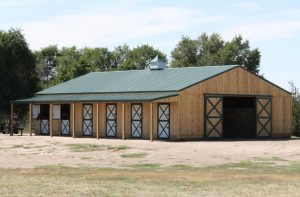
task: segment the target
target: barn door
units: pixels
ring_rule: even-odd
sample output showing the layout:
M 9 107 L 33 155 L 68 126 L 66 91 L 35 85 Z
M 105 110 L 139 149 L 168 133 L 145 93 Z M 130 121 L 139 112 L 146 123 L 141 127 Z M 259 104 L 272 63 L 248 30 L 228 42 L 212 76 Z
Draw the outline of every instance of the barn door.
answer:
M 41 129 L 40 127 L 41 134 L 49 134 L 49 120 L 47 119 L 41 119 L 40 123 Z
M 40 107 L 40 115 L 39 113 L 38 118 L 40 118 L 40 133 L 43 134 L 49 134 L 49 104 L 41 104 Z
M 141 138 L 142 136 L 142 104 L 132 104 L 131 109 L 131 136 L 135 138 Z
M 204 118 L 205 118 L 204 122 L 205 130 L 205 138 L 221 138 L 223 135 L 223 97 L 221 96 L 205 96 L 204 99 L 204 111 L 205 113 Z
M 116 104 L 107 104 L 106 109 L 106 135 L 109 137 L 116 137 L 117 135 L 117 108 Z
M 168 104 L 158 104 L 158 120 L 157 124 L 158 128 L 157 133 L 158 138 L 162 139 L 166 139 L 170 138 L 170 105 Z
M 91 136 L 93 132 L 93 109 L 91 104 L 84 104 L 83 107 L 83 135 L 86 136 Z
M 64 135 L 70 135 L 70 105 L 68 104 L 64 104 L 62 105 L 61 106 L 61 134 Z
M 259 137 L 271 137 L 272 133 L 272 98 L 270 97 L 257 97 L 256 100 L 256 136 Z

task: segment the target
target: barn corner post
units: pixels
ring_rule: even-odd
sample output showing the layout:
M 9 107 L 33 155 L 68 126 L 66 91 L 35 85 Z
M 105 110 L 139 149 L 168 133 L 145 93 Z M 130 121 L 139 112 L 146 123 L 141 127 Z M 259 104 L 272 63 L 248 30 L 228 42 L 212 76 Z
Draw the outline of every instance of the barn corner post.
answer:
M 150 124 L 149 123 L 150 126 L 150 130 L 149 128 L 150 134 L 150 141 L 153 141 L 153 102 L 151 102 L 150 105 L 150 122 L 149 120 Z
M 14 105 L 12 101 L 11 103 L 11 110 L 10 125 L 10 136 L 13 136 L 13 119 Z
M 29 116 L 28 125 L 29 135 L 32 136 L 32 105 L 33 104 L 29 103 Z

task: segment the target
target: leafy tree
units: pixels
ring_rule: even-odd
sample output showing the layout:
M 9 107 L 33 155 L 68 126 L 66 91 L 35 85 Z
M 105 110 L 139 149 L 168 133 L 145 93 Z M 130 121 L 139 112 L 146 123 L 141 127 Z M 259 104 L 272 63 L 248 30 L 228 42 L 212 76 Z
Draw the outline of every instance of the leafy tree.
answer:
M 293 81 L 289 82 L 291 88 L 292 100 L 293 104 L 292 102 L 293 109 L 292 107 L 292 131 L 293 131 L 299 135 L 300 135 L 300 96 L 299 89 L 295 86 Z
M 182 37 L 181 41 L 177 44 L 177 46 L 171 53 L 173 59 L 171 63 L 171 66 L 174 67 L 189 67 L 198 65 L 198 61 L 200 58 L 200 48 L 199 48 L 196 40 L 193 40 L 187 37 Z
M 159 57 L 160 58 L 166 61 L 166 55 L 159 51 L 160 50 L 155 49 L 151 46 L 147 45 L 143 45 L 129 51 L 128 54 L 128 55 L 124 62 L 119 65 L 118 68 L 120 70 L 130 70 L 145 69 L 148 65 L 150 61 L 158 55 Z
M 128 55 L 130 51 L 130 50 L 129 46 L 125 44 L 126 45 L 121 45 L 116 47 L 112 53 L 113 57 L 112 63 L 114 68 L 119 66 L 120 65 L 125 62 L 125 61 L 128 57 Z
M 84 74 L 88 72 L 88 68 L 83 66 L 82 65 L 80 61 L 81 59 L 81 52 L 74 47 L 66 48 L 68 47 L 63 47 L 60 51 L 60 55 L 57 59 L 57 72 L 56 83 L 61 83 Z
M 244 41 L 242 37 L 238 36 L 234 37 L 231 41 L 226 42 L 221 38 L 219 34 L 213 34 L 209 36 L 205 33 L 203 33 L 198 38 L 194 40 L 187 37 L 182 37 L 181 41 L 177 45 L 171 53 L 172 58 L 171 65 L 173 67 L 195 66 L 216 65 L 226 65 L 235 64 L 243 66 L 250 71 L 259 74 L 260 53 L 258 49 L 251 50 L 249 45 L 249 41 L 247 40 Z
M 49 81 L 54 79 L 56 73 L 57 57 L 59 56 L 59 52 L 57 46 L 55 45 L 50 45 L 50 46 L 43 48 L 40 50 L 35 52 L 35 57 L 37 64 L 37 73 L 39 78 L 41 82 L 42 87 L 46 86 L 47 88 L 49 85 Z
M 105 71 L 110 70 L 114 67 L 113 60 L 113 53 L 111 52 L 106 48 L 83 48 L 85 49 L 81 50 L 81 63 L 85 63 L 89 69 L 89 71 Z
M 0 113 L 9 113 L 10 106 L 9 101 L 26 97 L 29 97 L 33 95 L 33 93 L 37 91 L 37 85 L 38 79 L 36 76 L 35 65 L 36 67 L 35 59 L 33 54 L 29 48 L 27 43 L 23 35 L 20 30 L 16 29 L 11 29 L 7 31 L 0 31 L 0 91 Z M 26 109 L 24 110 L 18 111 L 22 114 L 26 113 Z

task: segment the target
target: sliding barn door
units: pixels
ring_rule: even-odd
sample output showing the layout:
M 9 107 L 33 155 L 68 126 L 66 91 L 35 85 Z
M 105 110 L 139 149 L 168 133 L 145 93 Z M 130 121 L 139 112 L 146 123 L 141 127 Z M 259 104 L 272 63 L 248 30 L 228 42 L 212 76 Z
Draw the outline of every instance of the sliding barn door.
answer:
M 111 137 L 116 137 L 117 135 L 117 105 L 115 104 L 107 104 L 106 107 L 106 136 Z
M 221 96 L 208 96 L 208 95 L 204 97 L 204 110 L 205 112 L 204 116 L 205 120 L 204 119 L 205 134 L 205 138 L 220 138 L 224 135 L 222 135 L 223 129 L 223 97 Z
M 158 138 L 162 139 L 166 139 L 170 138 L 170 105 L 168 104 L 158 104 L 158 118 L 157 127 L 158 125 L 157 134 Z
M 136 138 L 141 138 L 142 136 L 142 104 L 132 104 L 131 109 L 131 137 Z
M 84 104 L 83 107 L 83 135 L 86 136 L 91 136 L 93 132 L 93 109 L 92 104 Z
M 256 100 L 256 136 L 259 137 L 271 137 L 272 135 L 272 98 L 270 97 L 257 97 Z

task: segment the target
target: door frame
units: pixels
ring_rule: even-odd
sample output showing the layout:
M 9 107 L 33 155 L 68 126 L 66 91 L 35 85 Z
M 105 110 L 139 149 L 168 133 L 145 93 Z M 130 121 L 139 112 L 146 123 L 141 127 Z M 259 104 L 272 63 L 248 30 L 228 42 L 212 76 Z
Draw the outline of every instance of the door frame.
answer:
M 157 139 L 161 139 L 162 140 L 166 139 L 170 139 L 171 131 L 170 132 L 171 125 L 170 121 L 171 117 L 171 114 L 170 103 L 157 103 Z M 161 121 L 159 118 L 159 106 L 162 105 L 168 105 L 169 113 L 168 120 L 166 120 L 168 121 L 164 120 L 161 122 L 169 122 L 168 123 L 168 136 L 167 138 L 163 138 L 159 137 L 159 121 L 160 123 Z
M 60 129 L 60 134 L 64 136 L 70 136 L 71 134 L 70 127 L 70 123 L 71 109 L 71 105 L 69 104 L 60 104 L 60 114 L 61 112 L 60 116 L 61 114 L 60 121 L 61 122 Z M 69 119 L 63 119 L 63 118 L 62 114 L 63 115 L 62 111 L 63 107 L 62 106 L 64 105 L 68 105 L 69 107 Z M 63 124 L 63 120 L 68 120 L 67 127 L 68 125 L 68 134 L 63 134 L 63 130 L 62 128 Z M 67 125 L 64 125 L 64 129 L 66 126 Z
M 131 103 L 131 116 L 130 114 L 131 118 L 131 126 L 130 128 L 131 138 L 143 138 L 143 104 L 141 103 Z M 133 121 L 140 121 L 141 127 L 141 135 L 137 137 L 135 136 L 133 136 L 132 129 Z M 141 111 L 141 116 L 140 120 L 133 120 L 132 114 L 133 106 L 134 105 L 140 105 Z M 137 114 L 136 110 L 135 113 L 136 114 Z
M 44 104 L 39 104 L 40 108 L 40 114 L 37 116 L 40 116 L 40 135 L 50 135 L 50 104 L 46 103 L 42 103 Z M 42 116 L 41 118 L 42 114 L 42 106 L 45 106 L 48 105 L 48 114 L 47 112 L 48 119 L 44 119 Z M 43 120 L 47 120 L 47 126 L 48 128 L 47 133 L 42 133 L 42 128 L 46 127 L 42 125 L 46 125 L 42 123 Z M 52 117 L 52 114 L 51 115 Z
M 206 124 L 206 115 L 207 111 L 206 106 L 206 97 L 222 97 L 222 99 L 225 97 L 252 97 L 254 98 L 254 102 L 255 122 L 255 138 L 268 138 L 272 137 L 272 100 L 273 96 L 271 95 L 266 95 L 248 94 L 229 94 L 211 93 L 205 93 L 203 94 L 204 100 L 204 117 L 203 115 L 204 121 L 204 132 L 203 139 L 224 139 L 224 137 L 207 137 Z M 270 98 L 271 100 L 271 122 L 271 134 L 270 136 L 262 137 L 257 136 L 257 99 L 259 99 L 260 98 Z M 224 106 L 223 105 L 223 100 L 222 103 L 222 110 Z M 223 129 L 223 122 L 222 124 L 222 131 Z M 223 111 L 222 114 L 223 116 Z
M 40 119 L 40 135 L 50 135 L 50 130 L 49 132 L 50 128 L 50 120 L 48 119 Z M 47 133 L 42 133 L 42 128 L 45 128 L 45 124 L 42 122 L 44 121 L 47 120 L 47 124 L 46 122 L 48 128 Z
M 118 126 L 117 128 L 117 122 L 118 124 L 117 119 L 118 119 L 117 116 L 118 115 L 117 111 L 118 107 L 117 109 L 117 103 L 106 103 L 106 111 L 105 115 L 106 119 L 105 126 L 105 131 L 106 137 L 111 138 L 116 138 L 117 136 L 117 132 L 118 134 L 117 130 Z M 114 105 L 115 107 L 115 120 L 114 118 L 115 124 L 115 136 L 108 136 L 107 127 L 108 121 L 112 121 L 112 119 L 108 119 L 107 113 L 108 111 L 108 105 Z
M 257 95 L 255 99 L 255 137 L 258 138 L 272 138 L 273 132 L 272 123 L 273 113 L 272 109 L 273 105 L 272 106 L 273 97 L 271 96 L 265 96 Z M 259 135 L 263 130 L 264 129 L 266 130 L 266 128 L 265 128 L 268 123 L 270 124 L 270 132 L 266 131 L 269 135 L 267 136 L 259 136 Z M 267 117 L 259 117 L 259 115 L 265 110 L 266 112 L 269 116 Z M 258 100 L 261 99 L 269 99 L 269 101 L 267 101 L 266 105 L 264 105 Z M 260 119 L 268 119 L 268 121 L 267 123 L 263 125 L 259 120 Z M 257 124 L 261 124 L 262 127 L 258 134 L 257 128 Z M 259 104 L 262 108 L 259 113 L 257 110 L 257 107 Z M 270 111 L 269 113 L 266 109 L 267 105 L 270 105 Z
M 204 138 L 207 139 L 223 139 L 223 105 L 223 101 L 224 95 L 210 94 L 204 94 L 204 130 Z M 207 131 L 207 122 L 209 118 L 220 118 L 221 123 L 220 121 L 218 124 L 222 124 L 221 126 L 222 130 L 220 134 L 218 130 L 216 131 L 219 133 L 220 137 L 209 137 L 209 136 L 213 130 L 214 130 L 217 125 L 211 125 L 214 127 L 209 131 Z M 210 117 L 208 113 L 207 115 L 207 99 L 209 98 L 219 98 L 220 100 L 214 105 L 210 102 L 212 106 L 212 108 L 210 111 L 211 113 L 214 109 L 221 115 L 218 117 L 213 117 L 215 116 Z M 222 113 L 217 109 L 216 108 L 216 107 L 219 103 L 220 101 L 221 103 Z
M 83 116 L 82 117 L 82 136 L 93 136 L 93 120 L 94 116 L 93 111 L 93 104 L 91 103 L 85 103 L 81 106 L 83 106 L 82 111 Z M 92 123 L 91 128 L 91 134 L 89 135 L 85 135 L 84 128 L 84 121 L 86 120 L 91 120 L 91 125 Z M 84 107 L 85 105 L 89 105 L 91 106 L 92 118 L 90 119 L 85 119 L 84 116 Z

